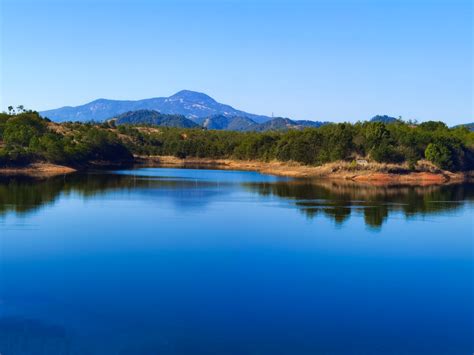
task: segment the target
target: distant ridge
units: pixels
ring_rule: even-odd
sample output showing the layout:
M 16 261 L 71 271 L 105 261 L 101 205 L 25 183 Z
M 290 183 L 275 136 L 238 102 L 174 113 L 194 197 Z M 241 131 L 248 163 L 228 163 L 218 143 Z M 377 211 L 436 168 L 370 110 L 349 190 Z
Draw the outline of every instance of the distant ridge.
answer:
M 330 123 L 326 122 L 303 120 L 292 120 L 287 118 L 278 117 L 271 120 L 258 125 L 255 130 L 258 131 L 282 131 L 292 129 L 301 129 L 311 127 L 319 127 Z
M 460 127 L 464 127 L 468 129 L 470 131 L 474 131 L 474 122 L 470 123 L 469 123 L 457 125 L 452 128 Z
M 162 114 L 156 111 L 152 110 L 138 110 L 136 111 L 130 111 L 126 113 L 120 115 L 114 118 L 116 124 L 141 124 L 161 126 L 171 127 L 190 128 L 194 128 L 200 126 L 182 115 L 176 115 Z
M 115 121 L 115 124 L 148 125 L 187 128 L 196 128 L 200 127 L 204 129 L 214 130 L 249 131 L 284 131 L 292 129 L 303 129 L 309 127 L 319 127 L 329 122 L 304 121 L 297 121 L 286 118 L 275 118 L 260 124 L 247 117 L 242 117 L 238 116 L 228 117 L 222 115 L 212 116 L 201 120 L 201 125 L 191 120 L 182 115 L 163 114 L 153 110 L 138 110 L 136 111 L 130 111 L 120 115 L 107 119 Z
M 236 116 L 232 117 L 227 117 L 222 115 L 218 115 L 207 118 L 203 121 L 202 126 L 207 129 L 223 130 L 244 131 L 252 130 L 255 126 L 259 125 L 255 121 L 247 117 Z
M 393 123 L 399 120 L 397 118 L 386 115 L 376 115 L 369 121 L 374 122 L 392 123 Z
M 258 123 L 262 123 L 271 119 L 270 117 L 248 113 L 234 108 L 232 106 L 220 103 L 204 93 L 186 90 L 183 90 L 169 97 L 160 97 L 134 101 L 128 100 L 117 100 L 99 99 L 86 104 L 74 107 L 68 106 L 56 109 L 41 111 L 41 115 L 57 122 L 72 121 L 96 121 L 100 122 L 110 118 L 127 112 L 141 110 L 152 110 L 157 111 L 163 114 L 174 114 L 181 115 L 198 123 L 204 119 L 212 116 L 221 115 L 225 117 L 247 117 Z

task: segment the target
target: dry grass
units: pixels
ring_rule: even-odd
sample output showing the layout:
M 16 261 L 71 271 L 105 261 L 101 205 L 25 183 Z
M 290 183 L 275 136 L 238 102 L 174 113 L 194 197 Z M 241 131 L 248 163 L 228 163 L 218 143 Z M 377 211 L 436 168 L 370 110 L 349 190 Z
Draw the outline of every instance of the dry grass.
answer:
M 76 171 L 75 169 L 69 167 L 52 164 L 46 163 L 35 163 L 22 167 L 6 167 L 0 168 L 0 175 L 19 175 L 37 177 L 50 177 L 59 175 L 63 175 L 72 173 Z
M 156 156 L 154 157 L 137 157 L 138 162 L 147 166 L 180 167 L 207 167 L 221 169 L 256 171 L 267 174 L 299 178 L 324 178 L 346 180 L 374 185 L 385 185 L 401 183 L 415 185 L 429 185 L 463 181 L 471 178 L 471 174 L 442 171 L 426 161 L 420 161 L 415 170 L 410 170 L 408 164 L 383 164 L 371 162 L 364 166 L 342 161 L 330 163 L 319 166 L 308 166 L 295 162 L 286 162 L 272 161 L 268 162 L 225 159 L 189 158 L 181 159 L 171 156 Z

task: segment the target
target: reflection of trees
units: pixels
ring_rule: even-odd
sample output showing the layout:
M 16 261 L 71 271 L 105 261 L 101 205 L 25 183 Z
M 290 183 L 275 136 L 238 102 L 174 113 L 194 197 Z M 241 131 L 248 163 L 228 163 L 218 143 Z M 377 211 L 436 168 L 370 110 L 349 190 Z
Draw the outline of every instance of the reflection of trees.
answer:
M 298 181 L 267 183 L 253 183 L 245 184 L 246 188 L 265 196 L 271 195 L 293 200 L 296 206 L 310 218 L 315 217 L 319 212 L 333 219 L 337 223 L 343 223 L 356 210 L 362 212 L 366 224 L 373 227 L 380 227 L 387 218 L 390 212 L 401 211 L 406 217 L 439 213 L 457 209 L 466 201 L 474 201 L 474 185 L 470 184 L 445 185 L 441 186 L 376 186 L 362 185 L 346 182 L 298 180 Z
M 44 204 L 52 202 L 54 200 L 61 190 L 61 185 L 56 182 L 54 184 L 50 184 L 43 182 L 36 184 L 25 183 L 25 179 L 11 179 L 7 180 L 2 178 L 0 181 L 0 215 L 10 211 L 14 211 L 18 213 L 23 213 L 36 208 Z
M 445 212 L 459 208 L 467 200 L 474 201 L 474 184 L 467 184 L 436 186 L 388 186 L 384 187 L 360 185 L 344 182 L 297 180 L 260 183 L 244 183 L 243 186 L 249 191 L 266 196 L 275 196 L 292 200 L 295 205 L 311 219 L 320 213 L 340 224 L 346 221 L 354 211 L 362 212 L 366 224 L 373 227 L 380 227 L 391 212 L 400 211 L 407 217 Z M 62 194 L 76 193 L 87 198 L 112 191 L 133 191 L 144 199 L 166 197 L 170 199 L 181 208 L 194 208 L 204 205 L 217 195 L 229 192 L 229 188 L 221 188 L 223 184 L 218 182 L 179 178 L 154 177 L 114 174 L 76 174 L 41 180 L 34 180 L 30 178 L 0 178 L 0 216 L 8 212 L 25 213 L 35 210 L 46 204 L 52 203 Z
M 149 177 L 115 174 L 75 174 L 40 180 L 25 177 L 5 178 L 0 178 L 0 216 L 10 211 L 21 214 L 34 211 L 44 205 L 52 203 L 62 194 L 69 194 L 74 193 L 88 198 L 113 191 L 133 191 L 139 195 L 143 190 L 142 198 L 167 197 L 172 198 L 173 202 L 185 208 L 190 208 L 205 205 L 214 195 L 225 193 L 226 189 L 218 189 L 219 184 L 215 182 L 188 180 L 180 178 L 175 179 L 163 177 Z
M 389 208 L 385 205 L 378 205 L 380 206 L 372 207 L 368 207 L 364 208 L 364 220 L 366 224 L 367 225 L 373 227 L 380 227 L 389 214 Z

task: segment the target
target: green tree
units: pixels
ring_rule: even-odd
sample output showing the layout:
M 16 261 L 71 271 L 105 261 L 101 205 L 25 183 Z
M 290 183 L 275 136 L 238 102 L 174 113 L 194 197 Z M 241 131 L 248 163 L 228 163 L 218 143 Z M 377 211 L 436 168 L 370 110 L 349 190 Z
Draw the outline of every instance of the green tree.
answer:
M 451 152 L 449 148 L 445 144 L 439 143 L 429 143 L 425 151 L 425 155 L 426 159 L 430 161 L 437 166 L 442 169 L 448 170 L 453 168 L 453 160 L 451 156 Z

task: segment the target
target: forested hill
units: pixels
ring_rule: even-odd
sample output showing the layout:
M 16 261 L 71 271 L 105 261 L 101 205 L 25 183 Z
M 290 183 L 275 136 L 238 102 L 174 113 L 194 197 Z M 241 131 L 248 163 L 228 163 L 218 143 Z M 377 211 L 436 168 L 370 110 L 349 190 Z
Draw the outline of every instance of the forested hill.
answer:
M 389 123 L 393 123 L 397 121 L 398 120 L 397 118 L 386 115 L 375 115 L 371 120 L 371 122 L 376 122 Z
M 134 155 L 171 155 L 179 157 L 226 158 L 267 161 L 272 160 L 297 162 L 308 165 L 318 165 L 341 160 L 351 162 L 361 158 L 376 162 L 404 164 L 410 169 L 417 169 L 419 160 L 426 159 L 442 169 L 453 171 L 474 170 L 474 134 L 465 127 L 449 128 L 442 122 L 427 122 L 416 125 L 412 123 L 408 124 L 398 120 L 392 123 L 370 122 L 328 124 L 320 127 L 297 130 L 261 132 L 241 132 L 218 130 L 204 130 L 200 128 L 184 128 L 119 125 L 109 121 L 101 124 L 85 123 L 69 123 L 57 124 L 40 117 L 38 113 L 29 111 L 16 114 L 0 113 L 0 167 L 27 164 L 33 162 L 48 162 L 77 167 L 83 167 L 95 162 L 110 163 L 131 163 Z
M 139 124 L 144 125 L 152 125 L 168 127 L 191 128 L 195 128 L 199 125 L 185 117 L 186 116 L 180 115 L 162 114 L 156 111 L 150 110 L 138 110 L 136 111 L 131 111 L 120 115 L 112 119 L 117 124 L 131 124 L 135 125 Z
M 319 127 L 329 122 L 305 121 L 301 121 L 291 120 L 287 118 L 273 118 L 266 122 L 260 124 L 247 117 L 218 115 L 199 120 L 191 120 L 182 115 L 163 114 L 153 110 L 139 110 L 128 112 L 109 119 L 108 121 L 113 121 L 118 125 L 124 124 L 145 125 L 184 128 L 194 128 L 200 127 L 211 130 L 255 131 L 282 131 L 292 129 L 303 129 L 307 127 Z

